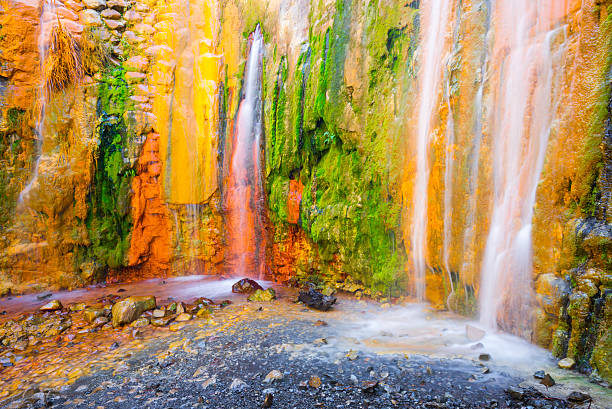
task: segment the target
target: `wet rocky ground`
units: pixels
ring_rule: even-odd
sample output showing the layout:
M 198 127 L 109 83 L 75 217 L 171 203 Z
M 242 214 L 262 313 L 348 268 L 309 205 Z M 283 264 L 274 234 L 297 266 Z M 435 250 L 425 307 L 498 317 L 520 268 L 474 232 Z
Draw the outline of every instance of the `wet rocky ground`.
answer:
M 496 365 L 493 361 L 396 353 L 382 354 L 354 339 L 350 347 L 333 341 L 350 336 L 342 325 L 343 305 L 354 305 L 356 300 L 340 299 L 334 313 L 314 311 L 296 302 L 296 293 L 280 288 L 280 299 L 272 302 L 246 302 L 246 296 L 233 296 L 232 304 L 214 309 L 211 316 L 189 320 L 173 327 L 145 327 L 99 328 L 94 331 L 78 332 L 90 328 L 75 316 L 73 326 L 47 342 L 29 346 L 23 351 L 6 348 L 0 352 L 0 358 L 11 362 L 0 370 L 0 407 L 143 408 L 410 408 L 556 408 L 589 407 L 591 402 L 571 402 L 566 398 L 556 398 L 521 384 L 525 378 L 510 368 Z

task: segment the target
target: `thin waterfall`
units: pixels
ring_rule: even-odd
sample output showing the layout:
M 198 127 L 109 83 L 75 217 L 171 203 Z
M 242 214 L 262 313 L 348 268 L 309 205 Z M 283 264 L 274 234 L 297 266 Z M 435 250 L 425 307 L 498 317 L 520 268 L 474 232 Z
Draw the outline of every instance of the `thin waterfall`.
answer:
M 481 273 L 480 304 L 480 321 L 484 326 L 494 329 L 499 325 L 504 329 L 520 333 L 529 329 L 530 324 L 528 319 L 532 300 L 532 242 L 531 237 L 533 210 L 537 188 L 548 142 L 555 103 L 553 99 L 554 58 L 553 54 L 554 40 L 565 33 L 565 27 L 552 28 L 551 16 L 546 14 L 542 1 L 521 0 L 516 2 L 496 2 L 495 7 L 495 20 L 493 24 L 495 39 L 493 57 L 497 66 L 494 81 L 493 99 L 496 110 L 493 114 L 493 210 Z
M 37 157 L 32 176 L 18 197 L 17 208 L 22 209 L 29 197 L 29 193 L 38 179 L 39 167 L 42 156 L 42 147 L 44 139 L 44 125 L 46 106 L 49 98 L 48 91 L 45 84 L 44 71 L 45 64 L 48 51 L 49 37 L 56 19 L 56 4 L 55 0 L 43 0 L 39 24 L 38 47 L 40 62 L 40 78 L 39 93 L 37 102 L 39 112 L 35 130 L 37 141 L 36 145 Z
M 421 25 L 424 29 L 421 37 L 420 52 L 422 57 L 418 77 L 418 101 L 416 161 L 416 177 L 413 195 L 412 236 L 412 259 L 415 276 L 416 295 L 419 300 L 424 300 L 425 294 L 426 256 L 427 230 L 428 188 L 430 174 L 429 149 L 430 134 L 432 130 L 432 118 L 437 105 L 442 72 L 447 29 L 451 12 L 452 0 L 432 0 L 423 5 Z
M 449 277 L 449 281 L 451 288 L 453 292 L 453 283 L 449 263 L 451 246 L 453 215 L 453 207 L 452 203 L 453 193 L 453 180 L 455 139 L 453 111 L 450 99 L 450 75 L 445 86 L 445 102 L 447 106 L 448 112 L 446 128 L 446 142 L 445 163 L 444 186 L 444 215 L 443 238 L 443 261 L 445 270 Z
M 264 273 L 263 254 L 265 247 L 262 218 L 263 204 L 263 184 L 261 170 L 262 106 L 262 83 L 261 79 L 263 66 L 263 38 L 259 25 L 251 36 L 251 45 L 246 65 L 243 97 L 240 103 L 236 120 L 236 127 L 233 142 L 226 197 L 228 240 L 229 254 L 226 259 L 233 275 L 248 276 L 262 278 Z

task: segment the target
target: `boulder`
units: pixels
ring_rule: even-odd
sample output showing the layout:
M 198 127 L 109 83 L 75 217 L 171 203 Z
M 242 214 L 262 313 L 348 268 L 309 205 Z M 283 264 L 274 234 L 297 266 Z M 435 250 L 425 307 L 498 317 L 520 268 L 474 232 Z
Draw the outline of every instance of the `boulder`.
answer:
M 138 318 L 145 311 L 151 310 L 156 308 L 156 299 L 152 296 L 133 296 L 125 299 L 114 304 L 112 308 L 112 324 L 114 328 L 124 324 L 129 324 Z
M 254 292 L 257 290 L 264 290 L 255 280 L 244 278 L 232 285 L 232 292 L 242 294 L 249 294 Z
M 257 302 L 268 302 L 273 300 L 276 298 L 275 291 L 271 288 L 270 288 L 266 290 L 257 290 L 247 298 L 248 301 Z
M 309 307 L 317 310 L 324 311 L 328 311 L 336 303 L 337 299 L 333 296 L 329 296 L 325 295 L 318 291 L 311 285 L 307 291 L 300 291 L 299 295 L 298 300 L 302 302 Z

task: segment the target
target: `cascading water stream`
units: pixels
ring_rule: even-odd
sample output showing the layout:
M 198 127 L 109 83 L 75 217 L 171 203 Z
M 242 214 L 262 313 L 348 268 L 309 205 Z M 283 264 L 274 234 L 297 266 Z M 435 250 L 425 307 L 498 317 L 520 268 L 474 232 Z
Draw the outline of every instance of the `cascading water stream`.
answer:
M 530 324 L 528 319 L 532 296 L 532 245 L 531 235 L 533 211 L 537 187 L 545 156 L 555 104 L 553 93 L 554 66 L 553 49 L 557 36 L 565 34 L 565 28 L 552 28 L 553 23 L 544 11 L 542 1 L 522 0 L 516 3 L 500 2 L 495 3 L 495 43 L 493 55 L 498 66 L 495 77 L 493 125 L 493 210 L 481 273 L 480 304 L 480 320 L 482 325 L 494 329 L 500 324 L 503 329 L 521 332 L 529 330 Z
M 226 259 L 233 275 L 262 278 L 264 273 L 263 252 L 265 248 L 263 233 L 262 213 L 264 196 L 261 169 L 262 105 L 261 95 L 262 89 L 261 79 L 263 66 L 263 37 L 258 25 L 251 37 L 251 45 L 246 66 L 243 97 L 238 110 L 226 195 L 227 222 L 229 255 Z
M 42 8 L 39 23 L 38 47 L 40 62 L 40 80 L 38 102 L 37 100 L 39 113 L 35 129 L 37 140 L 36 146 L 37 152 L 37 158 L 34 167 L 32 176 L 18 197 L 17 208 L 22 210 L 29 197 L 30 192 L 37 181 L 39 172 L 39 168 L 42 155 L 42 147 L 44 139 L 44 124 L 46 107 L 49 97 L 44 78 L 44 70 L 48 49 L 49 36 L 55 23 L 56 13 L 56 0 L 43 0 Z
M 427 221 L 429 170 L 429 147 L 430 133 L 432 129 L 432 118 L 437 104 L 442 73 L 443 59 L 447 29 L 451 12 L 452 0 L 432 0 L 423 5 L 422 25 L 425 29 L 421 39 L 420 50 L 422 57 L 422 61 L 418 76 L 418 86 L 419 92 L 416 143 L 416 180 L 413 194 L 412 235 L 412 259 L 415 276 L 416 295 L 419 300 L 424 300 L 425 294 L 426 257 L 425 252 L 427 237 Z

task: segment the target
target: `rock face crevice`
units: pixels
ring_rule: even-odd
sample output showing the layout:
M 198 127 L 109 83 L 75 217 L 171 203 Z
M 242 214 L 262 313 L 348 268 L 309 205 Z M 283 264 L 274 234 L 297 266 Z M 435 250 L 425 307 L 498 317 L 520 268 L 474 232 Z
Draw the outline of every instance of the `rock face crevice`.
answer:
M 230 273 L 226 203 L 229 162 L 235 149 L 236 116 L 242 98 L 249 37 L 259 24 L 264 38 L 262 77 L 262 170 L 266 219 L 257 253 L 264 255 L 267 278 L 286 283 L 308 282 L 380 298 L 416 295 L 413 235 L 417 156 L 415 117 L 420 99 L 418 80 L 424 53 L 421 45 L 427 10 L 420 2 L 329 0 L 317 2 L 306 0 L 245 2 L 237 0 L 56 0 L 51 13 L 42 3 L 9 0 L 0 4 L 0 227 L 0 293 L 33 291 L 44 288 L 72 288 L 100 280 L 202 273 Z M 529 41 L 549 45 L 551 71 L 550 130 L 532 211 L 530 273 L 522 284 L 534 289 L 530 319 L 513 326 L 510 302 L 502 302 L 495 320 L 511 322 L 506 327 L 578 363 L 578 368 L 610 379 L 610 280 L 612 245 L 612 121 L 611 116 L 612 4 L 610 0 L 565 1 L 537 10 L 550 24 Z M 497 133 L 494 126 L 496 78 L 510 50 L 495 40 L 504 22 L 487 1 L 449 1 L 451 19 L 445 30 L 445 49 L 425 153 L 428 157 L 426 227 L 421 253 L 425 264 L 425 298 L 433 305 L 472 316 L 478 315 L 486 241 L 491 231 L 498 173 L 494 166 Z M 40 107 L 41 54 L 56 24 L 61 24 L 84 53 L 98 52 L 80 80 L 50 95 L 42 118 Z M 35 174 L 39 175 L 20 206 L 17 198 Z M 510 300 L 519 287 L 509 286 L 498 299 Z M 530 96 L 539 82 L 529 78 Z

